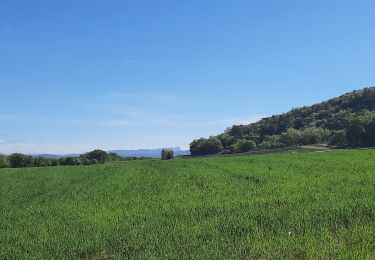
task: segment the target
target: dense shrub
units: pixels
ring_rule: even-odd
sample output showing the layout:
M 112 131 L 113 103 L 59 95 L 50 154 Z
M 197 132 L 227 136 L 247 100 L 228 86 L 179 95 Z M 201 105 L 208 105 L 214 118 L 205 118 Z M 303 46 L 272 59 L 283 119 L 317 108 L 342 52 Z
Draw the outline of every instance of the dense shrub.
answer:
M 256 143 L 254 141 L 250 140 L 240 140 L 235 143 L 235 144 L 231 146 L 231 151 L 235 153 L 243 152 L 247 152 L 252 150 L 256 148 Z
M 83 157 L 85 157 L 91 161 L 92 160 L 97 160 L 99 164 L 100 162 L 101 164 L 105 162 L 107 158 L 107 153 L 105 151 L 97 149 L 83 155 Z
M 65 166 L 72 166 L 81 165 L 82 163 L 81 159 L 80 158 L 72 157 L 67 157 L 65 158 L 61 158 L 59 161 L 60 165 Z
M 362 117 L 349 118 L 347 128 L 346 137 L 350 145 L 355 146 L 375 146 L 375 113 L 366 112 Z
M 336 130 L 338 131 L 333 131 L 331 135 L 330 142 L 329 144 L 334 145 L 343 146 L 348 144 L 347 136 L 346 134 L 346 130 Z
M 300 139 L 300 143 L 302 143 L 304 145 L 317 144 L 326 141 L 327 139 L 330 135 L 330 131 L 329 131 L 325 129 L 313 127 L 309 127 L 311 128 L 307 128 L 302 131 L 301 132 Z
M 51 159 L 40 157 L 36 157 L 38 158 L 34 158 L 34 166 L 37 167 L 42 167 L 51 166 L 54 164 L 52 163 L 58 160 L 54 159 Z
M 8 159 L 10 167 L 15 168 L 28 167 L 32 167 L 34 166 L 34 162 L 33 157 L 18 153 L 14 153 L 8 157 Z
M 223 151 L 223 147 L 221 142 L 219 138 L 215 137 L 211 137 L 207 139 L 203 138 L 196 140 L 193 141 L 190 145 L 190 150 L 192 155 L 213 155 L 219 153 Z
M 301 137 L 302 135 L 300 130 L 289 128 L 286 132 L 281 134 L 279 139 L 280 140 L 278 141 L 286 146 L 292 146 L 299 145 L 301 142 Z
M 220 141 L 223 147 L 230 147 L 235 141 L 233 137 L 228 134 L 224 133 L 225 134 L 218 135 L 217 137 Z
M 267 136 L 264 140 L 264 141 L 260 143 L 259 148 L 266 149 L 282 148 L 286 146 L 286 145 L 280 142 L 280 137 L 275 135 L 273 136 Z
M 0 156 L 0 168 L 5 168 L 9 167 L 9 163 L 7 158 L 3 156 Z
M 96 159 L 90 159 L 90 164 L 93 165 L 101 163 Z
M 123 160 L 123 157 L 120 156 L 116 153 L 110 152 L 112 153 L 108 153 L 106 159 L 106 161 L 111 162 L 115 161 L 119 161 Z

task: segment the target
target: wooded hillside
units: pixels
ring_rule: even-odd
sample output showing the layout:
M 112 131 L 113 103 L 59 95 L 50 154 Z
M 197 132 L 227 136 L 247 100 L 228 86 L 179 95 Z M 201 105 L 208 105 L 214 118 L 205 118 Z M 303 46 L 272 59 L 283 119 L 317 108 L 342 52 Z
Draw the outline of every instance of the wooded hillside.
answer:
M 375 146 L 375 87 L 371 87 L 351 92 L 336 98 L 310 106 L 293 109 L 286 113 L 261 119 L 260 121 L 247 125 L 235 125 L 227 129 L 224 133 L 217 136 L 195 140 L 191 143 L 190 147 L 192 155 L 203 155 L 221 153 L 232 153 L 249 151 L 257 147 L 265 149 L 311 144 L 326 143 L 333 146 L 339 146 L 362 147 Z

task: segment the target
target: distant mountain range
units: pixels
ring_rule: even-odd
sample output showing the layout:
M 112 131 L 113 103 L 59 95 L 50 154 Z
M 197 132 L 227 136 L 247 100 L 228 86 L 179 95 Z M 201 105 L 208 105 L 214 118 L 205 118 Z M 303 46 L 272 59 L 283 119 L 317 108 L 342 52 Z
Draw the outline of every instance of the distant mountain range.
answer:
M 115 153 L 123 157 L 146 157 L 159 158 L 161 155 L 162 148 L 159 148 L 155 149 L 149 149 L 127 150 L 116 150 L 106 151 L 109 153 Z M 72 157 L 78 157 L 81 155 L 79 154 L 68 154 L 64 155 L 48 154 L 35 154 L 31 155 L 34 157 L 53 158 L 57 159 L 61 158 Z M 175 156 L 180 155 L 190 155 L 190 151 L 188 150 L 182 150 L 178 147 L 174 147 L 176 148 L 173 148 L 175 155 Z
M 117 154 L 123 157 L 146 157 L 159 158 L 161 155 L 162 148 L 157 148 L 159 149 L 149 149 L 129 150 L 115 150 L 109 151 L 107 152 L 112 152 Z M 182 150 L 178 147 L 174 147 L 176 148 L 173 148 L 175 155 L 175 156 L 180 155 L 190 155 L 190 151 L 188 150 Z
M 78 157 L 81 155 L 79 154 L 67 154 L 63 155 L 51 154 L 32 154 L 31 156 L 35 158 L 38 157 L 40 157 L 52 159 L 57 159 L 71 157 Z

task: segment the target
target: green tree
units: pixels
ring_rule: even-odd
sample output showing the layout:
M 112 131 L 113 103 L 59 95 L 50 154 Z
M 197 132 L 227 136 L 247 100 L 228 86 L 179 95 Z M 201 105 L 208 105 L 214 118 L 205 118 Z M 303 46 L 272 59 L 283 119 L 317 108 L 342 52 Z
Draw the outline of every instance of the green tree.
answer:
M 375 146 L 375 115 L 374 117 L 368 120 L 365 125 L 365 132 L 366 134 L 364 142 L 366 146 Z
M 107 157 L 107 153 L 106 152 L 102 150 L 96 149 L 84 155 L 90 160 L 96 159 L 95 160 L 99 161 L 98 162 L 102 164 L 105 163 Z
M 29 167 L 33 167 L 34 165 L 33 157 L 18 153 L 14 153 L 9 156 L 8 159 L 10 167 L 14 168 Z
M 34 159 L 34 167 L 46 167 L 51 165 L 51 160 L 47 158 L 39 157 L 35 158 Z
M 347 137 L 346 130 L 342 129 L 344 130 L 339 130 L 332 132 L 330 143 L 331 145 L 335 145 L 342 146 L 349 144 L 348 143 Z
M 363 122 L 361 122 L 361 120 L 357 118 L 357 119 L 351 121 L 349 125 L 347 127 L 346 136 L 348 141 L 350 145 L 355 146 L 362 146 L 364 145 L 364 141 L 366 137 L 366 133 L 365 128 Z
M 107 156 L 106 160 L 110 162 L 116 161 L 120 161 L 124 159 L 116 153 L 110 152 L 112 153 L 108 153 Z
M 255 149 L 256 147 L 256 143 L 254 141 L 250 140 L 238 140 L 231 148 L 232 152 L 236 152 L 234 153 L 241 152 L 247 152 Z
M 0 168 L 5 168 L 9 167 L 9 163 L 6 157 L 4 156 L 0 156 Z
M 272 136 L 269 136 L 264 139 L 260 144 L 259 147 L 263 149 L 268 149 L 281 148 L 285 147 L 285 144 L 281 143 L 280 140 L 280 136 L 276 135 Z
M 289 128 L 286 132 L 281 134 L 279 141 L 287 146 L 295 146 L 300 145 L 301 135 L 301 131 L 297 130 L 298 129 Z
M 224 149 L 228 148 L 233 144 L 234 140 L 234 138 L 228 134 L 225 133 L 217 136 L 218 138 L 221 142 Z
M 81 165 L 82 163 L 80 158 L 74 157 L 65 157 L 67 158 L 62 158 L 59 160 L 59 164 L 65 166 L 74 166 Z
M 190 145 L 190 150 L 192 155 L 213 155 L 219 153 L 223 151 L 223 147 L 221 141 L 216 137 L 211 137 L 207 139 L 203 138 L 196 140 L 193 141 Z
M 312 127 L 304 129 L 301 133 L 301 143 L 305 145 L 315 144 L 320 143 L 327 140 L 330 135 L 330 133 L 328 130 L 320 128 Z

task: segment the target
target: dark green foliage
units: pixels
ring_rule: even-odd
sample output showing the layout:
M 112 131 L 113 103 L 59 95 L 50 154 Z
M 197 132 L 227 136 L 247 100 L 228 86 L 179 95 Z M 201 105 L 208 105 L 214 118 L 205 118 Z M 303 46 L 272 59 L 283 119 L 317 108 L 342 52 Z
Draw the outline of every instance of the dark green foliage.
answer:
M 76 157 L 67 157 L 65 158 L 61 158 L 59 161 L 60 165 L 65 166 L 72 166 L 81 165 L 82 163 L 81 159 Z
M 223 147 L 224 153 L 228 153 L 232 152 L 237 143 L 246 140 L 253 140 L 260 149 L 266 149 L 293 146 L 326 143 L 338 146 L 363 147 L 375 146 L 375 86 L 352 92 L 336 98 L 308 107 L 296 108 L 287 113 L 262 119 L 255 123 L 247 125 L 236 125 L 229 128 L 224 133 L 216 136 L 221 142 Z M 202 155 L 207 154 L 203 149 L 199 150 L 203 146 L 200 142 L 204 143 L 207 139 L 198 139 L 193 142 L 194 153 Z
M 99 150 L 95 150 L 85 154 L 80 155 L 80 157 L 67 157 L 58 159 L 50 158 L 38 157 L 34 158 L 30 156 L 18 153 L 12 155 L 8 157 L 4 156 L 0 156 L 0 168 L 5 168 L 10 167 L 14 168 L 29 167 L 37 167 L 60 166 L 69 166 L 88 165 L 103 164 L 106 162 L 117 162 L 122 161 L 141 160 L 152 159 L 147 157 L 122 157 L 115 153 L 111 153 L 107 154 L 105 151 Z
M 95 164 L 99 164 L 100 162 L 96 159 L 90 159 L 90 164 L 95 165 Z
M 33 167 L 34 166 L 34 162 L 33 157 L 18 153 L 14 153 L 8 157 L 8 159 L 10 167 L 15 168 L 29 167 Z
M 316 144 L 324 142 L 330 137 L 330 131 L 326 129 L 314 127 L 309 127 L 311 128 L 307 128 L 300 132 L 300 143 L 304 145 Z
M 234 141 L 235 141 L 233 137 L 228 134 L 224 133 L 225 134 L 218 135 L 217 137 L 220 141 L 223 147 L 230 147 L 233 143 L 234 145 Z
M 219 138 L 215 137 L 211 137 L 207 139 L 203 138 L 196 140 L 193 141 L 190 145 L 191 154 L 194 156 L 199 155 L 211 155 L 219 153 L 223 151 L 223 146 Z
M 286 145 L 280 141 L 280 136 L 278 135 L 274 135 L 272 136 L 266 136 L 263 140 L 259 145 L 258 147 L 262 149 L 267 149 L 282 148 L 288 146 Z
M 113 153 L 108 153 L 106 157 L 106 161 L 110 162 L 119 161 L 123 160 L 123 157 L 120 156 L 116 153 L 111 152 Z
M 348 120 L 346 133 L 346 137 L 350 145 L 355 146 L 375 146 L 375 113 L 366 112 L 360 117 L 353 117 Z
M 94 150 L 94 151 L 84 154 L 79 157 L 69 157 L 57 159 L 51 158 L 38 157 L 34 158 L 30 156 L 18 153 L 13 154 L 7 157 L 5 156 L 0 156 L 0 168 L 5 168 L 10 167 L 14 168 L 31 167 L 35 167 L 62 166 L 72 166 L 85 165 L 102 164 L 106 162 L 122 161 L 129 160 L 139 160 L 150 159 L 148 158 L 140 158 L 134 157 L 128 158 L 124 158 L 120 156 L 115 153 L 111 153 L 107 154 L 105 151 L 99 150 Z
M 254 141 L 250 140 L 238 140 L 236 143 L 231 146 L 231 151 L 235 153 L 242 152 L 247 152 L 255 149 L 256 147 L 256 143 Z
M 336 130 L 338 131 L 333 131 L 331 135 L 330 142 L 331 145 L 347 145 L 348 143 L 347 135 L 346 130 Z
M 34 167 L 41 167 L 54 166 L 58 166 L 59 164 L 59 160 L 57 159 L 46 158 L 40 157 L 38 157 L 33 159 L 34 161 Z
M 16 169 L 0 169 L 0 259 L 375 259 L 375 173 L 375 150 L 347 150 L 342 151 L 295 154 L 278 154 L 181 159 L 170 161 L 150 160 L 87 166 Z
M 288 130 L 280 135 L 279 142 L 285 145 L 285 146 L 289 146 L 300 145 L 301 143 L 302 131 L 293 128 L 289 128 Z
M 90 160 L 90 161 L 95 160 L 99 163 L 101 163 L 101 164 L 105 162 L 107 158 L 107 154 L 106 152 L 102 150 L 97 149 L 83 155 L 83 157 L 85 157 Z

